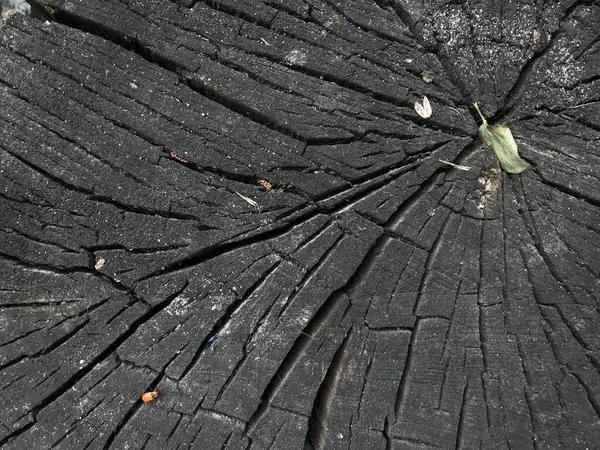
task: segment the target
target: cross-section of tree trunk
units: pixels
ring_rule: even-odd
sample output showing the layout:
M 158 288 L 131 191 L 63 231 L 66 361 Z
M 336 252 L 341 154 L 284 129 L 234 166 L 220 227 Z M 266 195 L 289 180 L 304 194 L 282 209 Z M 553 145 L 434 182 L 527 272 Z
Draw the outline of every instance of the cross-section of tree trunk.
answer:
M 2 449 L 299 449 L 592 449 L 600 440 L 600 7 L 592 2 L 558 2 L 363 0 L 169 0 L 30 0 L 35 18 L 9 13 L 0 24 L 0 441 Z M 479 141 L 475 100 L 491 124 L 509 125 L 522 158 L 532 165 L 516 176 L 503 172 L 493 151 Z M 414 110 L 427 96 L 432 116 Z

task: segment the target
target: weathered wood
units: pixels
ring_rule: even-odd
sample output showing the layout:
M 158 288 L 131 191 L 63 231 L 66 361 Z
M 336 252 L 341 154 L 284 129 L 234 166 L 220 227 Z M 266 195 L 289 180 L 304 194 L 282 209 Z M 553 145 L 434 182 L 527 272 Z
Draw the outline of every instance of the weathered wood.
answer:
M 594 448 L 600 438 L 599 309 L 600 190 L 599 6 L 565 1 L 553 7 L 500 3 L 317 1 L 293 4 L 277 0 L 85 1 L 31 0 L 37 14 L 47 14 L 48 22 L 17 15 L 8 16 L 0 28 L 0 168 L 1 184 L 0 299 L 0 442 L 5 449 L 39 448 L 256 449 Z M 467 102 L 477 100 L 493 122 L 507 120 L 531 168 L 516 177 L 502 173 L 492 151 L 480 145 Z M 431 119 L 421 119 L 412 107 L 426 94 L 434 105 Z M 139 396 L 148 389 L 160 392 L 156 401 L 142 404 Z M 440 159 L 472 167 L 468 172 L 440 163 Z
M 19 12 L 24 14 L 28 14 L 30 8 L 28 4 L 25 0 L 0 0 L 0 15 L 8 12 L 11 10 L 15 10 Z

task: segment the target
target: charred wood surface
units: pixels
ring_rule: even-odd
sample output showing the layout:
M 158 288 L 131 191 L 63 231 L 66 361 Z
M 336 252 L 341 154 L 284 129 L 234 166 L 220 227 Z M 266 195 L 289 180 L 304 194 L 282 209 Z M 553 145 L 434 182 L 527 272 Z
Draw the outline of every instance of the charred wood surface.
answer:
M 600 443 L 600 7 L 592 1 L 531 2 L 372 0 L 178 0 L 29 0 L 35 17 L 7 14 L 0 26 L 0 442 L 3 449 L 358 449 L 593 449 Z M 492 122 L 509 125 L 530 168 L 516 176 L 503 173 L 493 152 L 478 141 L 473 101 L 477 101 Z M 427 95 L 434 110 L 429 120 L 417 116 L 413 104 Z M 155 401 L 142 403 L 141 394 L 157 390 Z M 440 161 L 471 167 L 466 172 Z

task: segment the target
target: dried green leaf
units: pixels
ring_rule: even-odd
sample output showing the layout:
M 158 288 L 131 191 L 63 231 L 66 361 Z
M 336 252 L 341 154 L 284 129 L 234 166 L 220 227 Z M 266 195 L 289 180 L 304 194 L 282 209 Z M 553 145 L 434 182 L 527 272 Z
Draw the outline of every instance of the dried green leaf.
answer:
M 517 146 L 510 129 L 506 126 L 502 125 L 489 125 L 487 121 L 479 109 L 477 104 L 473 104 L 478 112 L 483 122 L 479 129 L 478 134 L 481 140 L 487 145 L 493 149 L 498 159 L 503 170 L 509 173 L 518 174 L 531 165 L 519 157 Z
M 256 201 L 255 201 L 249 197 L 243 195 L 236 191 L 234 192 L 252 206 L 258 209 L 260 209 L 260 207 Z

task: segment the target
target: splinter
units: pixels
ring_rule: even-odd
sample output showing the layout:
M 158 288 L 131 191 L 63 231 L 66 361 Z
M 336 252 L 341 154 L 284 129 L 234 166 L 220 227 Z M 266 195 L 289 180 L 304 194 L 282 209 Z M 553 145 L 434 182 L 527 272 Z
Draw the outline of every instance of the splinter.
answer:
M 260 179 L 259 181 L 258 179 L 258 184 L 264 187 L 266 191 L 270 191 L 272 188 L 272 184 L 266 180 L 264 179 Z
M 175 160 L 182 163 L 187 164 L 189 161 L 179 156 L 173 151 L 170 152 L 170 157 Z

